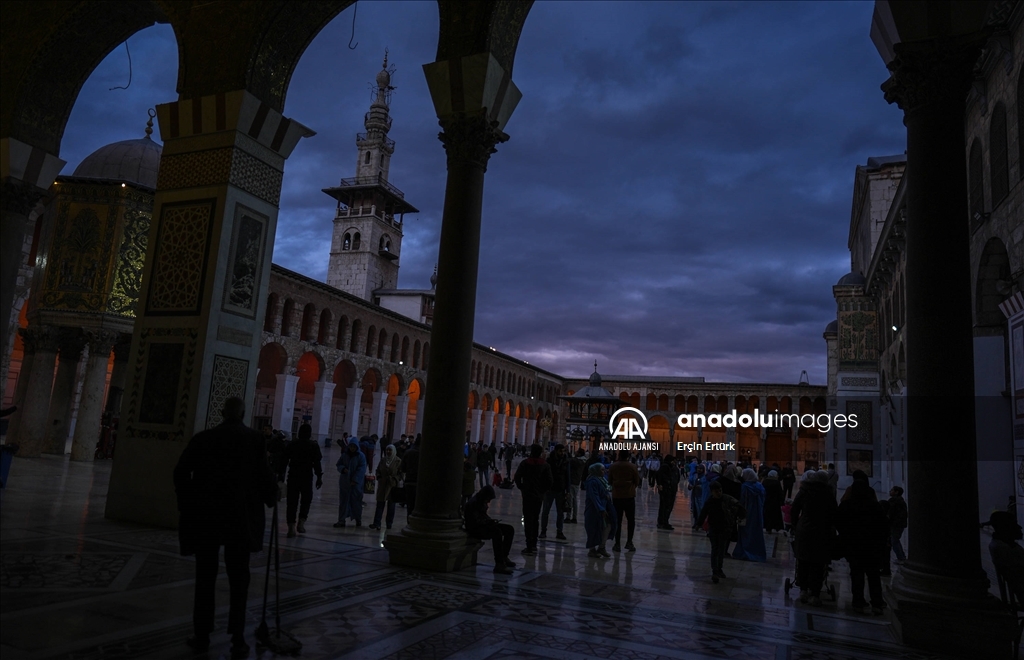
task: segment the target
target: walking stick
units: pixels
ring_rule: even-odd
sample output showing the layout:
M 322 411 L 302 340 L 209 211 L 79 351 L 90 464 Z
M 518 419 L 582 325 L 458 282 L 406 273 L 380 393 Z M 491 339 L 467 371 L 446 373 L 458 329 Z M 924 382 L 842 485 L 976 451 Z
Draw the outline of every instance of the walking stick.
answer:
M 272 523 L 269 540 L 269 544 L 274 554 L 275 584 L 275 627 L 270 630 L 267 624 L 266 615 L 269 588 L 270 568 L 270 561 L 268 556 L 261 622 L 255 634 L 257 641 L 276 654 L 297 656 L 301 652 L 302 644 L 297 638 L 281 629 L 280 615 L 279 564 L 278 506 L 276 501 L 273 508 Z

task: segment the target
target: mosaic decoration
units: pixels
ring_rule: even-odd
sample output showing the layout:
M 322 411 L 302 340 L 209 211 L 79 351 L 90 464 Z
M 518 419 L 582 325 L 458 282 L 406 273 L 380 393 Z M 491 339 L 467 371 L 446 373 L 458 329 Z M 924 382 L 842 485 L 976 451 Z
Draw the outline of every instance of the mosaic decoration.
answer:
M 233 147 L 226 147 L 221 149 L 162 156 L 158 177 L 158 189 L 165 190 L 197 187 L 227 183 L 231 171 Z
M 249 365 L 247 361 L 229 357 L 218 354 L 214 356 L 206 425 L 208 429 L 218 425 L 222 420 L 221 411 L 226 400 L 231 397 L 238 397 L 245 400 L 246 388 Z
M 118 206 L 102 187 L 94 186 L 95 191 L 60 186 L 59 198 L 47 262 L 45 282 L 40 302 L 43 308 L 91 311 L 101 311 L 104 303 L 116 230 Z M 72 199 L 69 193 L 76 193 L 76 198 Z
M 258 304 L 259 285 L 262 274 L 263 255 L 266 230 L 269 221 L 267 217 L 239 204 L 236 208 L 235 218 L 222 309 L 227 312 L 255 319 Z
M 150 275 L 149 295 L 147 301 L 147 314 L 185 316 L 198 315 L 202 307 L 202 296 L 205 280 L 207 259 L 211 240 L 216 200 L 210 199 L 163 206 L 159 223 L 154 261 Z
M 852 475 L 855 471 L 860 470 L 867 474 L 869 478 L 873 476 L 872 464 L 873 454 L 872 450 L 857 450 L 849 449 L 847 452 L 847 475 Z
M 124 433 L 136 438 L 167 440 L 179 440 L 185 437 L 187 419 L 198 340 L 198 331 L 193 328 L 144 328 L 139 335 L 138 353 L 132 369 L 131 383 L 126 390 L 129 394 L 123 414 L 125 420 Z M 142 420 L 142 411 L 146 403 L 144 391 L 150 379 L 147 357 L 151 347 L 163 343 L 178 344 L 184 346 L 179 378 L 173 394 L 162 394 L 162 396 L 172 396 L 177 400 L 173 420 L 167 424 L 155 424 Z M 161 388 L 155 381 L 167 373 L 153 372 L 154 387 Z M 151 424 L 150 428 L 139 427 L 139 424 Z M 147 412 L 147 419 L 153 413 Z
M 159 342 L 150 345 L 145 379 L 142 391 L 142 401 L 139 417 L 140 423 L 170 425 L 174 422 L 175 405 L 184 351 L 184 343 Z
M 846 401 L 846 416 L 855 415 L 858 423 L 856 428 L 847 428 L 846 433 L 847 444 L 865 444 L 869 445 L 873 444 L 872 425 L 872 414 L 873 410 L 871 401 Z
M 840 329 L 838 347 L 840 363 L 865 363 L 876 365 L 878 352 L 876 313 L 860 310 L 852 311 L 842 311 L 838 313 Z
M 141 291 L 141 283 L 148 238 L 152 217 L 151 212 L 133 209 L 127 209 L 124 214 L 124 224 L 121 245 L 117 255 L 113 282 L 107 305 L 108 312 L 130 318 L 135 318 L 135 311 Z
M 277 207 L 280 200 L 280 194 L 283 178 L 283 173 L 257 158 L 236 148 L 231 166 L 229 183 Z

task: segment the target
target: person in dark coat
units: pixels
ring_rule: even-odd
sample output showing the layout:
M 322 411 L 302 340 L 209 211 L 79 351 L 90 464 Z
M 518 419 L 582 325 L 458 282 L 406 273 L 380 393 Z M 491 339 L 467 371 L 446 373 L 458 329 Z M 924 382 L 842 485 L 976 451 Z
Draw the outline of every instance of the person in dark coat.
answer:
M 563 525 L 565 518 L 565 496 L 568 491 L 571 474 L 568 455 L 565 446 L 557 443 L 546 461 L 551 469 L 552 480 L 551 485 L 545 493 L 542 506 L 539 538 L 546 538 L 546 532 L 552 503 L 556 509 L 556 540 L 568 540 L 563 531 Z
M 656 482 L 659 495 L 659 503 L 657 525 L 657 529 L 671 531 L 675 528 L 668 522 L 676 499 L 681 473 L 675 463 L 675 456 L 669 453 L 660 464 L 659 470 L 656 474 Z
M 250 650 L 244 639 L 245 612 L 250 576 L 249 553 L 261 551 L 265 526 L 265 508 L 274 506 L 277 494 L 274 475 L 268 462 L 266 444 L 260 433 L 247 427 L 243 422 L 246 407 L 241 399 L 232 397 L 225 401 L 222 413 L 224 421 L 216 427 L 195 434 L 182 453 L 173 473 L 179 518 L 179 537 L 182 555 L 196 555 L 196 575 L 193 616 L 194 634 L 187 642 L 197 653 L 208 650 L 214 623 L 215 601 L 214 595 L 219 561 L 220 546 L 224 546 L 224 558 L 230 591 L 228 630 L 232 637 L 231 657 L 247 657 Z
M 297 533 L 306 533 L 304 524 L 308 517 L 312 497 L 314 472 L 316 476 L 315 487 L 319 490 L 323 483 L 322 454 L 319 446 L 312 438 L 312 430 L 310 425 L 305 423 L 300 426 L 297 439 L 286 446 L 279 480 L 283 480 L 285 467 L 287 470 L 287 507 L 286 518 L 288 526 L 287 538 L 294 538 Z M 298 520 L 296 526 L 296 513 L 298 513 Z
M 413 514 L 416 497 L 416 492 L 418 477 L 418 466 L 421 443 L 421 437 L 418 433 L 411 447 L 407 449 L 402 459 L 402 467 L 405 477 L 404 484 L 407 516 Z
M 495 499 L 495 492 L 492 486 L 486 485 L 470 498 L 464 508 L 464 517 L 466 530 L 469 536 L 484 540 L 491 539 L 495 561 L 494 572 L 501 574 L 511 574 L 516 565 L 508 557 L 514 537 L 514 528 L 510 525 L 502 523 L 489 517 L 487 510 L 490 502 Z
M 795 531 L 794 553 L 797 560 L 797 582 L 801 588 L 800 603 L 807 603 L 810 598 L 813 605 L 821 606 L 820 592 L 823 583 L 825 567 L 831 559 L 835 533 L 835 522 L 837 506 L 834 494 L 828 483 L 828 475 L 824 470 L 808 475 L 794 499 L 791 510 L 792 524 Z
M 839 505 L 836 517 L 836 524 L 840 546 L 849 563 L 854 611 L 862 613 L 868 604 L 864 599 L 864 583 L 867 578 L 872 614 L 883 614 L 883 601 L 880 574 L 883 561 L 888 559 L 889 522 L 877 499 L 875 492 L 867 482 L 857 481 L 852 486 L 848 498 Z
M 890 490 L 888 504 L 888 516 L 890 528 L 890 537 L 891 547 L 896 556 L 898 562 L 903 562 L 906 558 L 901 539 L 908 523 L 908 506 L 903 496 L 904 490 L 901 486 L 893 486 Z
M 792 498 L 792 491 L 796 481 L 796 476 L 794 470 L 788 462 L 785 467 L 781 469 L 781 481 L 784 495 L 784 499 L 788 499 Z
M 776 530 L 784 530 L 784 523 L 781 508 L 784 503 L 784 492 L 776 470 L 770 470 L 762 484 L 765 490 L 764 517 L 764 530 L 770 533 Z
M 356 527 L 361 527 L 363 495 L 366 472 L 366 463 L 365 454 L 355 442 L 350 442 L 335 464 L 339 474 L 339 503 L 338 520 L 333 526 L 337 528 L 345 527 L 347 518 L 352 518 L 355 522 Z
M 724 494 L 720 483 L 716 481 L 709 486 L 709 497 L 705 502 L 695 522 L 695 527 L 702 527 L 707 520 L 708 524 L 708 535 L 711 545 L 712 582 L 717 584 L 720 578 L 728 577 L 723 573 L 723 560 L 731 537 L 739 519 L 745 517 L 745 511 L 736 499 Z
M 526 537 L 526 547 L 522 552 L 526 555 L 536 554 L 539 531 L 539 519 L 545 493 L 550 489 L 553 481 L 551 468 L 541 456 L 542 452 L 542 446 L 536 444 L 531 446 L 530 457 L 522 461 L 517 468 L 513 481 L 521 492 L 522 498 L 524 529 Z

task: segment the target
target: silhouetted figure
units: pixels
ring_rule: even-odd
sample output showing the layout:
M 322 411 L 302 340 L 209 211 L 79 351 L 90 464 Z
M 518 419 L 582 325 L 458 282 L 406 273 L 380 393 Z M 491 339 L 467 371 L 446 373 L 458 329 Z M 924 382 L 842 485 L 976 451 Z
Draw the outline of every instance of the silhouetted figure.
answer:
M 866 577 L 872 613 L 878 615 L 883 613 L 884 600 L 882 594 L 880 574 L 883 560 L 887 560 L 889 532 L 889 523 L 873 489 L 866 481 L 854 481 L 848 496 L 839 506 L 836 517 L 836 526 L 839 536 L 840 547 L 850 566 L 852 605 L 854 611 L 863 612 L 868 603 L 864 599 L 864 583 Z
M 495 499 L 495 490 L 489 485 L 484 487 L 466 502 L 464 516 L 466 531 L 470 536 L 484 540 L 491 539 L 495 561 L 494 572 L 501 574 L 511 574 L 516 564 L 509 559 L 509 555 L 514 537 L 514 528 L 510 525 L 502 523 L 489 517 L 487 510 L 490 502 Z
M 322 485 L 322 454 L 319 446 L 312 438 L 312 430 L 309 424 L 304 423 L 300 426 L 297 439 L 288 444 L 284 452 L 284 458 L 279 479 L 283 479 L 285 466 L 287 469 L 287 507 L 286 518 L 288 526 L 287 538 L 293 538 L 297 533 L 305 533 L 305 522 L 308 517 L 313 491 L 313 475 L 317 476 L 315 486 L 318 490 Z M 296 526 L 296 513 L 298 513 L 298 520 Z
M 660 462 L 660 466 L 656 475 L 656 482 L 659 495 L 659 503 L 657 529 L 671 531 L 675 528 L 668 522 L 675 503 L 681 474 L 675 463 L 675 455 L 669 454 Z
M 382 458 L 376 469 L 376 479 L 377 483 L 375 496 L 376 504 L 373 523 L 369 525 L 371 529 L 380 530 L 381 521 L 386 507 L 386 516 L 385 523 L 387 529 L 391 529 L 394 521 L 396 502 L 395 496 L 398 492 L 398 485 L 401 475 L 402 463 L 397 454 L 397 448 L 393 445 L 388 445 L 384 450 Z
M 776 470 L 770 470 L 762 484 L 765 490 L 764 515 L 764 530 L 770 533 L 776 530 L 784 530 L 784 524 L 781 507 L 784 503 L 784 492 Z
M 521 492 L 526 546 L 522 553 L 527 555 L 536 554 L 537 542 L 539 534 L 539 519 L 544 496 L 551 486 L 552 482 L 552 475 L 550 467 L 541 456 L 543 447 L 535 444 L 530 447 L 530 457 L 522 461 L 517 468 L 513 481 Z
M 355 522 L 356 527 L 361 527 L 363 493 L 366 471 L 366 459 L 357 442 L 350 442 L 337 461 L 336 466 L 339 473 L 339 501 L 338 520 L 333 527 L 345 527 L 347 518 L 352 518 Z
M 402 459 L 402 466 L 405 476 L 405 491 L 407 515 L 413 515 L 416 498 L 416 492 L 418 477 L 418 464 L 420 452 L 421 441 L 421 437 L 418 433 L 412 445 L 406 452 Z
M 820 591 L 823 585 L 825 566 L 830 562 L 835 532 L 835 521 L 837 506 L 834 494 L 828 483 L 828 474 L 824 471 L 817 471 L 807 476 L 793 501 L 791 513 L 795 536 L 794 551 L 797 561 L 797 582 L 801 589 L 800 602 L 806 604 L 810 598 L 814 605 L 821 606 Z
M 744 510 L 736 499 L 724 493 L 721 484 L 716 481 L 708 487 L 709 497 L 705 502 L 695 522 L 695 527 L 703 526 L 706 520 L 708 524 L 708 535 L 711 545 L 712 582 L 717 584 L 720 578 L 728 577 L 723 573 L 723 562 L 729 542 L 735 530 L 738 520 L 744 517 Z
M 733 558 L 762 562 L 766 561 L 766 548 L 763 529 L 763 515 L 765 496 L 765 488 L 758 482 L 756 472 L 750 468 L 745 468 L 741 476 L 743 480 L 741 487 L 739 502 L 745 513 L 746 523 L 738 529 L 737 543 L 733 552 Z
M 224 421 L 220 425 L 194 435 L 182 453 L 173 473 L 179 514 L 179 537 L 182 555 L 196 555 L 196 578 L 193 615 L 194 635 L 187 642 L 196 651 L 208 650 L 214 623 L 214 593 L 219 561 L 219 548 L 224 545 L 224 560 L 230 588 L 230 605 L 227 630 L 232 636 L 232 657 L 247 657 L 249 650 L 244 638 L 245 612 L 250 576 L 249 563 L 250 553 L 261 551 L 265 524 L 265 507 L 273 507 L 277 493 L 273 472 L 268 463 L 265 442 L 261 434 L 243 425 L 245 406 L 241 399 L 232 396 L 225 403 L 222 413 Z
M 626 551 L 635 551 L 633 540 L 635 529 L 635 506 L 636 490 L 642 483 L 638 469 L 634 463 L 630 462 L 630 457 L 628 451 L 619 451 L 618 460 L 608 468 L 608 478 L 612 488 L 613 503 L 616 511 L 615 530 L 615 542 L 612 549 L 615 553 L 621 551 L 621 535 L 623 514 L 627 520 L 627 539 L 625 545 Z
M 545 492 L 542 506 L 539 538 L 546 538 L 546 532 L 551 508 L 554 503 L 556 510 L 556 539 L 561 540 L 567 540 L 562 530 L 565 519 L 565 498 L 568 491 L 571 474 L 568 455 L 565 446 L 561 444 L 556 444 L 553 450 L 546 460 L 551 469 L 552 480 L 549 489 Z

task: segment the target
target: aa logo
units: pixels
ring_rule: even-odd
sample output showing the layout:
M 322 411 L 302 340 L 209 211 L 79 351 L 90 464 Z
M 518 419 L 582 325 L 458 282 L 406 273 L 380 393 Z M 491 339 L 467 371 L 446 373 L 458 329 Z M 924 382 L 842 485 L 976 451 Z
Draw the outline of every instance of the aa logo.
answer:
M 609 429 L 612 439 L 627 440 L 645 440 L 648 429 L 648 422 L 644 414 L 638 409 L 631 407 L 624 407 L 617 410 L 611 417 L 609 423 Z M 632 413 L 632 416 L 622 416 L 627 412 Z

